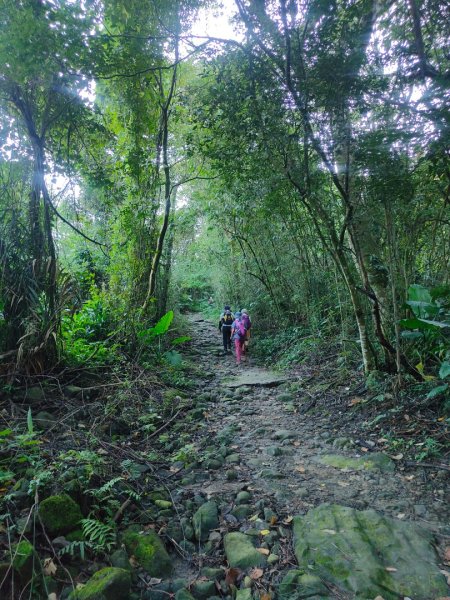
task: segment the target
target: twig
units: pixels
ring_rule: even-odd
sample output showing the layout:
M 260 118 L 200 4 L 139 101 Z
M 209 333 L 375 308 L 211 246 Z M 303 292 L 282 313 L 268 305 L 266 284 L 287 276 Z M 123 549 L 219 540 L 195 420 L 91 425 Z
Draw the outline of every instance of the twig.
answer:
M 113 518 L 113 521 L 116 522 L 122 517 L 123 513 L 130 504 L 131 504 L 132 500 L 131 498 L 127 498 L 122 504 L 118 510 L 117 511 Z
M 147 440 L 148 440 L 154 437 L 168 426 L 178 415 L 181 411 L 181 407 L 175 414 L 158 429 L 154 432 L 151 435 L 147 436 Z

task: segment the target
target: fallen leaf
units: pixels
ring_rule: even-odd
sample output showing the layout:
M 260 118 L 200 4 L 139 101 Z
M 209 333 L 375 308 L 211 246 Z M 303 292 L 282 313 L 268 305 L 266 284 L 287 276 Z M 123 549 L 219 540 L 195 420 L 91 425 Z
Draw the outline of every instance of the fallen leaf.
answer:
M 388 572 L 397 572 L 397 569 L 393 567 L 385 567 L 385 570 Z
M 301 444 L 302 443 L 298 441 L 294 441 L 293 444 L 294 446 L 299 447 Z
M 249 575 L 251 579 L 256 580 L 262 577 L 263 575 L 263 570 L 259 568 L 255 568 L 250 571 Z
M 272 526 L 276 524 L 278 521 L 278 517 L 275 515 L 273 515 L 270 519 L 270 523 Z
M 375 598 L 373 599 L 375 600 L 383 600 L 385 599 L 381 596 L 379 595 Z
M 270 550 L 265 548 L 259 547 L 261 548 L 256 548 L 258 552 L 259 552 L 264 555 L 268 555 L 270 554 Z
M 294 467 L 294 470 L 300 473 L 305 473 L 306 471 L 305 467 L 301 465 L 299 465 Z
M 43 562 L 43 570 L 45 575 L 47 576 L 51 576 L 55 575 L 57 571 L 57 567 L 51 558 L 46 558 Z
M 325 533 L 332 535 L 336 535 L 337 532 L 335 530 L 331 529 L 323 529 L 322 531 Z
M 446 547 L 444 553 L 444 560 L 446 564 L 450 564 L 450 547 Z
M 231 568 L 226 571 L 225 582 L 229 585 L 235 585 L 237 581 L 240 577 L 242 575 L 242 571 L 240 569 L 236 568 Z
M 149 585 L 156 585 L 160 583 L 161 583 L 162 579 L 158 578 L 151 577 L 149 581 L 148 582 Z
M 49 595 L 48 593 L 48 597 L 47 600 L 57 600 L 57 594 L 55 593 L 50 593 Z
M 404 513 L 398 513 L 397 516 L 397 518 L 401 520 L 405 518 L 406 516 L 406 514 Z
M 286 525 L 290 524 L 293 520 L 294 517 L 291 515 L 290 515 L 283 520 L 283 524 L 287 524 Z
M 263 530 L 262 531 L 261 529 L 260 534 L 264 536 L 269 534 L 270 532 L 270 530 L 266 529 Z
M 405 476 L 405 479 L 408 481 L 412 481 L 416 478 L 415 477 L 414 475 L 408 475 L 410 476 Z
M 247 520 L 252 521 L 256 521 L 258 519 L 259 515 L 259 513 L 256 513 L 256 514 L 252 516 Z
M 102 455 L 107 455 L 109 454 L 108 451 L 102 448 L 101 448 L 97 450 L 97 454 Z
M 402 459 L 404 455 L 402 454 L 404 453 L 400 453 L 395 455 L 390 455 L 390 456 L 392 459 L 397 461 Z
M 348 404 L 348 406 L 353 406 L 358 404 L 362 402 L 363 401 L 362 398 L 356 397 L 355 396 Z
M 440 570 L 441 574 L 443 574 L 447 581 L 447 584 L 450 585 L 450 573 L 448 571 L 441 569 Z
M 364 452 L 368 452 L 369 450 L 369 449 L 365 447 L 361 447 L 361 451 Z
M 260 600 L 272 600 L 272 596 L 268 593 L 264 593 L 260 596 Z

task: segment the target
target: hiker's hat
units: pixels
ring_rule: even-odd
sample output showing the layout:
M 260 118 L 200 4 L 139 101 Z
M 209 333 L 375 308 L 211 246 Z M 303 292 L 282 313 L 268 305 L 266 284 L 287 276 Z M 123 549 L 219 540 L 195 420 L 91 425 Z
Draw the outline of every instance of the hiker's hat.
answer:
M 235 317 L 237 318 L 241 317 L 241 311 L 240 313 L 239 311 L 235 313 Z
M 229 305 L 225 305 L 224 308 L 224 310 L 230 310 L 230 306 Z
M 243 309 L 241 310 L 242 314 L 244 314 L 248 315 L 248 313 L 247 309 Z

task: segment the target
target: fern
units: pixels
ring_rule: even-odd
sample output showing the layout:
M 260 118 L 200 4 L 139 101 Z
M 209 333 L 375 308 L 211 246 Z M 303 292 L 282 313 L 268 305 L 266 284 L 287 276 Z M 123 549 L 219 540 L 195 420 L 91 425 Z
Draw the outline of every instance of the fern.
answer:
M 114 478 L 107 482 L 102 486 L 99 488 L 95 490 L 90 490 L 90 493 L 95 496 L 101 496 L 105 494 L 111 490 L 118 482 L 123 481 L 123 477 L 118 477 Z
M 87 541 L 88 541 L 94 552 L 99 552 L 110 551 L 116 542 L 116 533 L 114 525 L 103 523 L 95 519 L 82 519 L 81 523 L 83 534 Z
M 85 548 L 92 546 L 88 542 L 80 541 L 72 541 L 66 546 L 65 546 L 59 550 L 58 555 L 62 556 L 66 554 L 70 554 L 70 556 L 74 557 L 77 549 L 78 549 L 81 560 L 84 561 L 85 557 Z

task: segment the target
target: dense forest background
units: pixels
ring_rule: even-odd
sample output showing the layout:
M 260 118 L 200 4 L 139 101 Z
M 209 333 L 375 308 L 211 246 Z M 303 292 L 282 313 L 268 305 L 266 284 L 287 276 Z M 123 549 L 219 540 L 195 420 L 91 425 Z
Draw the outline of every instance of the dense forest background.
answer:
M 212 295 L 216 314 L 224 302 L 249 309 L 263 336 L 259 349 L 294 362 L 325 345 L 334 344 L 343 365 L 395 374 L 398 382 L 448 376 L 449 278 L 449 101 L 448 4 L 439 0 L 379 3 L 364 0 L 347 2 L 236 0 L 225 8 L 233 14 L 235 33 L 230 39 L 192 34 L 192 25 L 207 11 L 220 10 L 212 3 L 193 0 L 156 1 L 95 0 L 2 0 L 0 42 L 1 137 L 0 324 L 1 368 L 7 386 L 15 375 L 39 375 L 64 365 L 113 363 L 123 351 L 133 355 L 149 345 L 148 328 L 170 310 L 202 310 Z
M 0 0 L 0 597 L 52 600 L 145 599 L 293 600 L 298 597 L 446 599 L 450 582 L 448 499 L 450 400 L 450 3 L 439 0 Z M 218 318 L 225 304 L 250 311 L 252 323 L 249 358 L 236 367 L 232 354 L 222 353 Z M 435 533 L 441 556 L 439 565 L 430 541 Z M 303 544 L 318 517 L 317 537 Z M 340 541 L 341 529 L 361 538 Z M 310 552 L 323 551 L 322 565 Z

